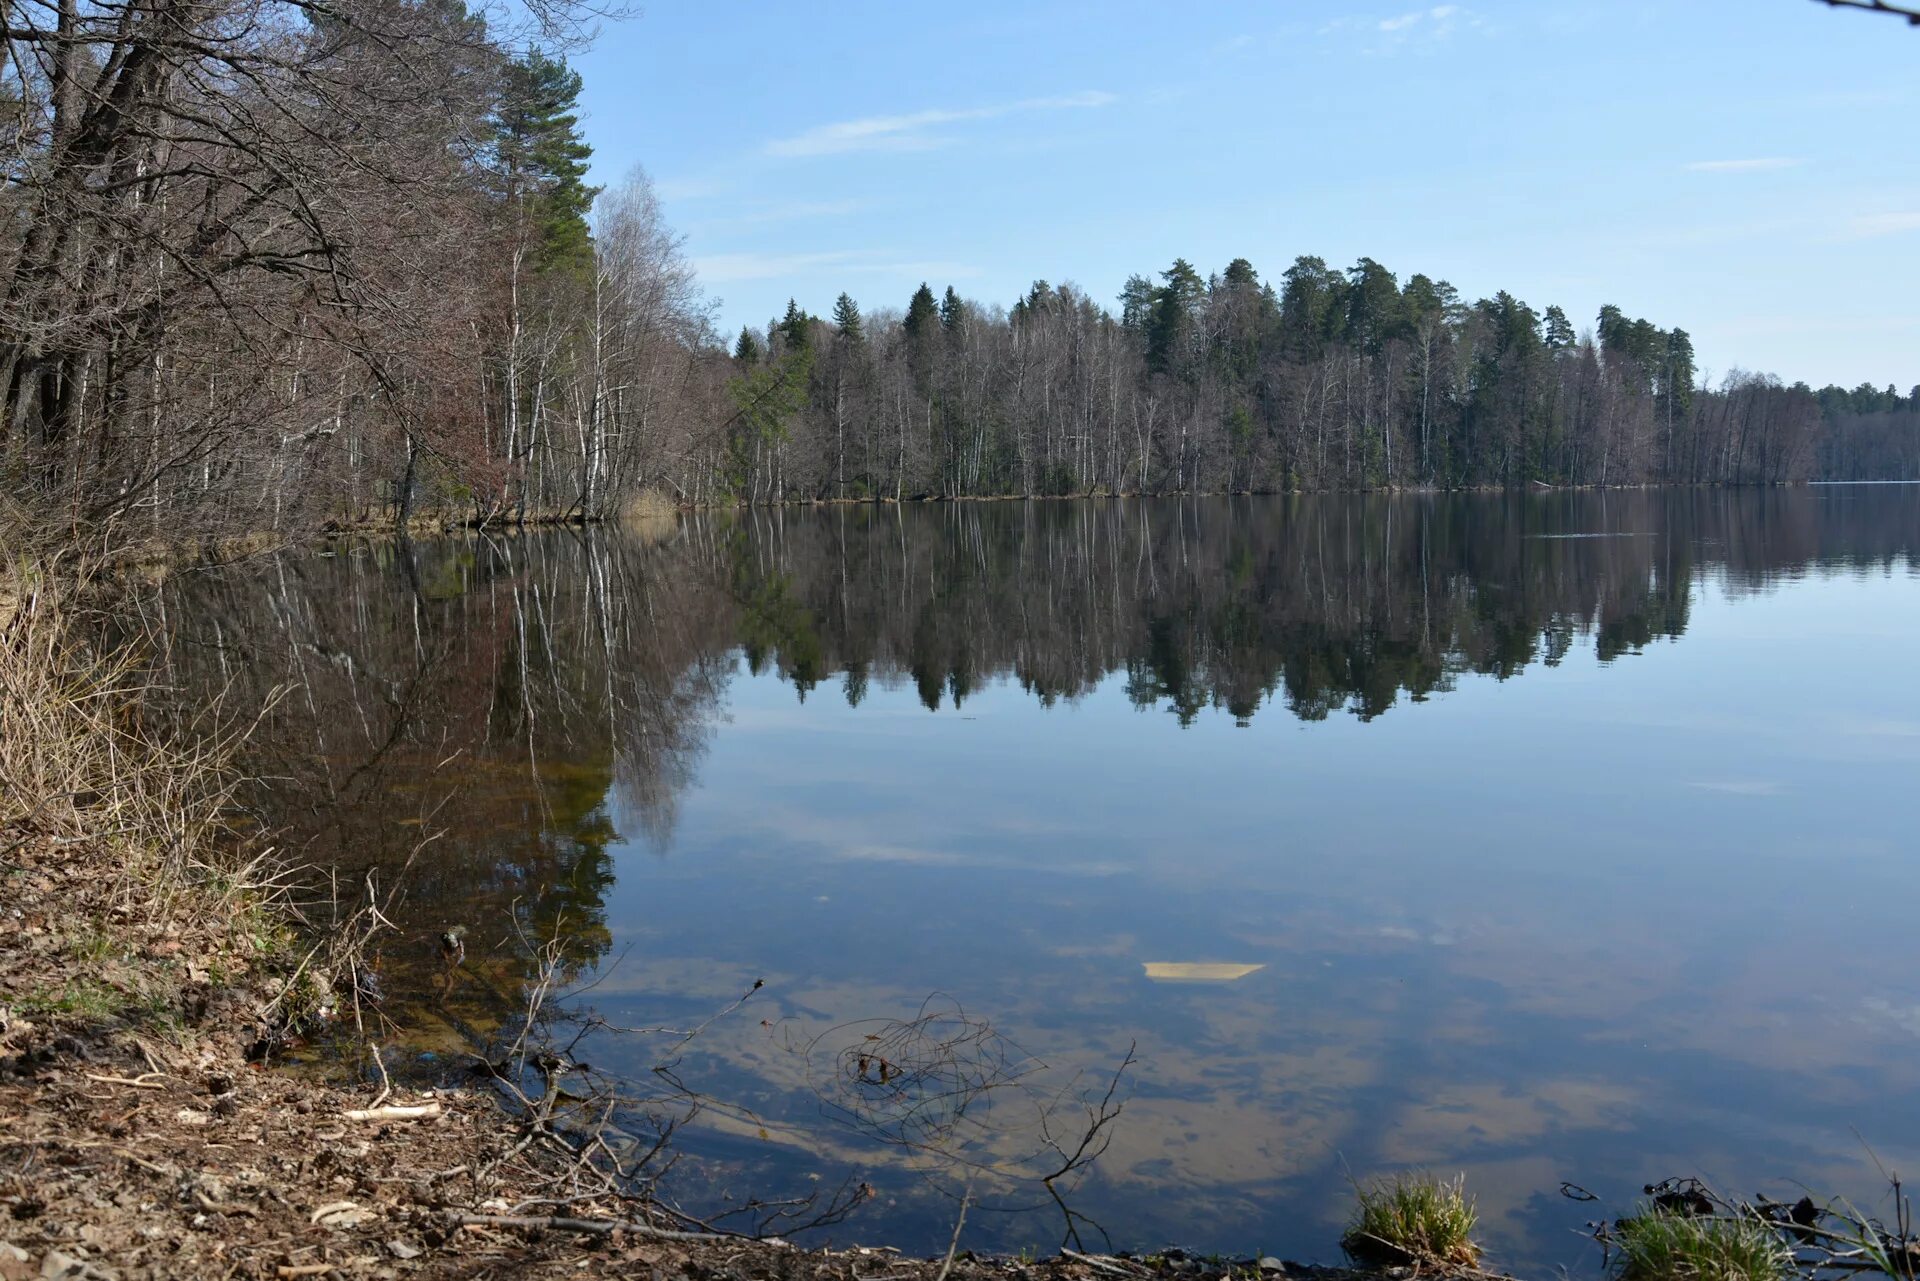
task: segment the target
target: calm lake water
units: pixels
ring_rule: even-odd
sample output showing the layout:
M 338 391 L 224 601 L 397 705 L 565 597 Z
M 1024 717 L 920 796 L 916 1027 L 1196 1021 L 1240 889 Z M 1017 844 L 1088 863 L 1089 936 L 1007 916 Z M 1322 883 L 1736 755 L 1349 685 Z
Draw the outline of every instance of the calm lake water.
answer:
M 560 936 L 575 999 L 617 1025 L 690 1027 L 764 978 L 766 987 L 679 1052 L 677 1075 L 716 1101 L 675 1140 L 687 1155 L 668 1183 L 690 1208 L 868 1180 L 879 1194 L 834 1235 L 943 1250 L 963 1188 L 976 1200 L 964 1243 L 983 1249 L 1057 1246 L 1042 1120 L 1068 1145 L 1132 1045 L 1110 1147 L 1069 1199 L 1118 1245 L 1334 1257 L 1353 1176 L 1412 1166 L 1467 1174 L 1499 1266 L 1598 1271 L 1580 1225 L 1667 1175 L 1699 1174 L 1732 1191 L 1884 1198 L 1858 1131 L 1891 1166 L 1920 1171 L 1920 662 L 1920 486 L 1838 486 L 1772 491 L 1016 503 L 696 515 L 651 529 L 472 539 L 288 556 L 176 579 L 162 601 L 182 689 L 234 686 L 241 703 L 288 688 L 251 749 L 264 815 L 303 859 L 406 889 L 387 950 L 389 1013 L 440 1057 L 499 1029 L 531 968 L 523 942 Z M 576 1052 L 595 1067 L 649 1081 L 664 1038 L 596 1032 Z M 919 1074 L 941 1066 L 1000 1084 L 962 1113 Z M 439 967 L 433 936 L 455 922 L 469 927 L 466 967 Z M 909 1062 L 881 1087 L 873 1035 Z M 1602 1207 L 1560 1197 L 1563 1179 L 1600 1193 Z

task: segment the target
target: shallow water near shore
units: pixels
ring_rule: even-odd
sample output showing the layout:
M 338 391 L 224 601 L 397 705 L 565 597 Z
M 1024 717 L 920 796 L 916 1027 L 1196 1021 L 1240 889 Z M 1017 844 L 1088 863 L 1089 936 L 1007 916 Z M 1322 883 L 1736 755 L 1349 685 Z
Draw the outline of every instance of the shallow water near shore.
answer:
M 162 594 L 169 669 L 190 703 L 226 686 L 244 707 L 286 688 L 249 750 L 263 819 L 348 885 L 413 860 L 387 954 L 391 1013 L 442 1055 L 507 1019 L 529 971 L 519 939 L 560 937 L 577 1000 L 618 1026 L 692 1026 L 764 978 L 766 987 L 686 1047 L 676 1073 L 717 1102 L 679 1134 L 678 1192 L 691 1207 L 728 1193 L 776 1198 L 864 1178 L 878 1194 L 833 1235 L 943 1251 L 963 1192 L 975 1249 L 1053 1248 L 1062 1218 L 1036 1177 L 1132 1049 L 1110 1145 L 1070 1199 L 1120 1246 L 1332 1257 L 1354 1177 L 1411 1165 L 1467 1174 L 1497 1267 L 1596 1269 L 1580 1227 L 1667 1175 L 1698 1174 L 1733 1192 L 1840 1193 L 1873 1208 L 1883 1189 L 1856 1129 L 1891 1167 L 1920 1166 L 1920 871 L 1912 804 L 1920 766 L 1920 486 L 1829 486 L 1789 490 L 1001 503 L 692 514 L 660 526 L 308 551 L 174 578 Z M 862 1049 L 927 1011 L 921 1050 L 1015 1072 L 959 1118 L 918 1112 Z M 647 1078 L 659 1041 L 597 1032 L 576 1049 L 597 1068 Z M 438 965 L 435 935 L 465 924 L 467 965 Z M 1601 1206 L 1561 1198 L 1562 1180 L 1599 1193 Z

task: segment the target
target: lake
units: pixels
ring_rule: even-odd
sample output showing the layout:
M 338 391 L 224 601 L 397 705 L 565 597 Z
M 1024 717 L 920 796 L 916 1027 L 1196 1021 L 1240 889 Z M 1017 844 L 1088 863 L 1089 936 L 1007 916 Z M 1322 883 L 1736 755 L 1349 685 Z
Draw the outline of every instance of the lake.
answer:
M 245 754 L 261 819 L 293 855 L 335 873 L 338 894 L 403 892 L 381 955 L 397 1039 L 442 1064 L 508 1026 L 543 948 L 581 1009 L 617 1026 L 689 1029 L 766 983 L 695 1037 L 589 1030 L 574 1054 L 657 1093 L 656 1062 L 711 1101 L 674 1139 L 684 1157 L 663 1186 L 691 1210 L 866 1181 L 876 1193 L 832 1236 L 943 1251 L 961 1195 L 973 1202 L 964 1245 L 1007 1250 L 1058 1245 L 1064 1220 L 1042 1184 L 1126 1060 L 1101 1157 L 1065 1196 L 1121 1248 L 1186 1247 L 1334 1260 L 1352 1177 L 1412 1166 L 1467 1175 L 1496 1267 L 1598 1269 L 1581 1227 L 1672 1174 L 1793 1198 L 1802 1186 L 1883 1205 L 1873 1159 L 1920 1170 L 1920 662 L 1920 486 L 956 504 L 695 513 L 660 525 L 311 550 L 176 577 L 155 601 L 169 669 L 192 707 L 224 688 L 237 709 L 284 690 Z M 465 964 L 445 966 L 435 936 L 465 926 Z M 1563 1180 L 1595 1192 L 1599 1205 L 1560 1196 Z

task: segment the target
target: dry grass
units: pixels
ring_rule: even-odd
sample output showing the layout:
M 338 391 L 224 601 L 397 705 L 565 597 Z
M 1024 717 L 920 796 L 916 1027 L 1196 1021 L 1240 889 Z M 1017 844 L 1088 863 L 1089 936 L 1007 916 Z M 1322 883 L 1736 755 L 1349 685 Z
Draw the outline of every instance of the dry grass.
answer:
M 251 850 L 231 823 L 233 731 L 209 712 L 204 723 L 162 736 L 142 719 L 144 677 L 133 646 L 104 654 L 77 613 L 71 581 L 43 560 L 0 566 L 0 598 L 11 602 L 0 625 L 0 929 L 20 942 L 0 962 L 0 1004 L 20 1015 L 90 1020 L 173 1009 L 189 991 L 231 980 L 280 944 L 275 901 L 281 890 L 266 851 Z
M 672 497 L 660 491 L 650 489 L 632 495 L 621 505 L 618 515 L 619 520 L 624 523 L 644 525 L 675 520 L 679 511 L 679 505 Z

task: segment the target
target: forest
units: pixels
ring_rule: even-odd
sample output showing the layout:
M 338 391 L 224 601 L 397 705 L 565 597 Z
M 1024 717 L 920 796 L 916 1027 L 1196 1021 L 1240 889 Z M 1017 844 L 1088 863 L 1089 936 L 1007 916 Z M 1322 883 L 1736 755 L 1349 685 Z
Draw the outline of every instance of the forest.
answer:
M 1920 477 L 1920 390 L 1812 388 L 1738 370 L 1708 381 L 1686 334 L 1607 305 L 1589 322 L 1500 293 L 1473 301 L 1442 279 L 1302 256 L 1270 278 L 1241 258 L 1206 276 L 1187 261 L 1129 279 L 1110 304 L 1074 285 L 1040 281 L 1006 307 L 923 286 L 894 306 L 840 295 L 820 317 L 799 306 L 728 341 L 644 173 L 605 191 L 591 185 L 569 49 L 581 39 L 581 15 L 560 2 L 493 12 L 412 0 L 355 0 L 321 10 L 289 0 L 26 0 L 9 8 L 0 78 L 0 477 L 20 527 L 141 537 L 313 530 L 434 517 L 478 522 L 605 518 L 643 499 L 687 505 L 1044 495 L 1783 482 Z

